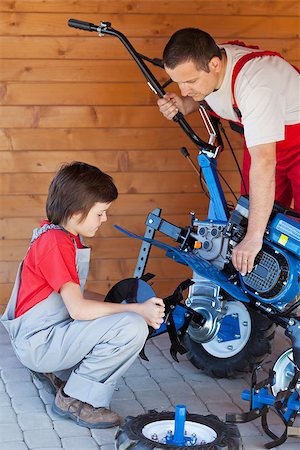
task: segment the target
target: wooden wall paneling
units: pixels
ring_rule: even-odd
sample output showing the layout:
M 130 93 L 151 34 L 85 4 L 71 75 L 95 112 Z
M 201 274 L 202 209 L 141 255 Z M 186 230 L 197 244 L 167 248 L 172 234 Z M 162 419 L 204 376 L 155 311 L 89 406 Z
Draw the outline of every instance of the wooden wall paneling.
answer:
M 222 35 L 234 38 L 242 38 L 265 37 L 274 38 L 278 37 L 278 32 L 282 38 L 297 38 L 297 28 L 299 24 L 297 16 L 275 16 L 231 15 L 228 20 L 223 20 L 224 16 L 216 12 L 212 15 L 201 14 L 200 17 L 194 14 L 185 14 L 183 22 L 182 15 L 162 14 L 127 14 L 109 13 L 100 19 L 111 22 L 112 26 L 127 36 L 132 37 L 144 36 L 146 29 L 149 36 L 169 36 L 178 29 L 183 27 L 185 23 L 192 27 L 197 27 L 201 24 L 205 24 L 205 30 L 216 37 L 220 34 L 220 24 L 222 20 Z M 42 13 L 22 12 L 16 13 L 2 12 L 0 18 L 0 25 L 3 34 L 10 36 L 17 35 L 44 36 L 51 35 L 66 36 L 83 35 L 83 31 L 70 28 L 66 25 L 71 16 L 67 13 L 54 13 L 48 14 Z M 81 13 L 76 13 L 72 18 L 94 23 L 99 23 L 99 14 Z
M 113 54 L 114 60 L 130 60 L 130 55 L 126 52 L 117 39 L 111 38 L 99 40 L 99 37 L 86 37 L 86 35 L 74 37 L 60 37 L 34 36 L 0 36 L 0 57 L 8 59 L 13 55 L 15 59 L 31 59 L 36 58 L 40 60 L 49 59 L 65 60 L 65 59 L 98 60 L 110 60 Z M 263 49 L 270 49 L 280 52 L 284 57 L 290 61 L 300 61 L 298 38 L 269 38 L 265 36 L 260 37 L 247 37 L 246 43 L 250 45 L 257 45 Z M 132 44 L 141 53 L 153 57 L 161 57 L 163 49 L 167 41 L 167 37 L 137 37 L 131 39 Z M 227 35 L 215 35 L 217 42 L 222 43 L 227 41 L 232 38 Z
M 100 38 L 94 33 L 87 33 L 67 27 L 67 20 L 71 17 L 98 23 L 102 20 L 110 20 L 115 28 L 127 35 L 138 51 L 151 57 L 160 57 L 165 44 L 174 30 L 188 26 L 201 27 L 212 34 L 219 43 L 237 38 L 265 49 L 278 51 L 289 61 L 296 64 L 300 61 L 298 32 L 299 18 L 299 3 L 293 0 L 237 1 L 204 1 L 110 0 L 42 0 L 2 0 L 0 7 L 0 101 L 1 105 L 0 158 L 0 313 L 7 302 L 20 258 L 24 255 L 33 228 L 37 226 L 44 215 L 44 205 L 49 183 L 61 163 L 82 159 L 112 174 L 120 191 L 119 198 L 110 211 L 109 221 L 102 228 L 97 238 L 91 240 L 93 251 L 92 267 L 88 287 L 103 293 L 122 277 L 131 277 L 140 243 L 131 241 L 114 228 L 114 223 L 143 235 L 147 213 L 156 207 L 162 207 L 165 219 L 180 226 L 188 226 L 190 209 L 195 210 L 199 219 L 204 218 L 207 210 L 207 199 L 200 191 L 196 174 L 178 151 L 185 144 L 196 164 L 197 152 L 183 133 L 175 124 L 164 119 L 157 110 L 155 96 L 147 86 L 134 62 L 118 39 L 111 37 Z M 167 260 L 161 251 L 154 250 L 149 262 L 149 269 L 156 273 L 155 286 L 159 295 L 166 295 L 184 278 L 191 275 L 189 269 Z M 234 190 L 238 195 L 240 181 L 233 158 L 227 146 L 219 158 L 219 168 Z M 242 140 L 225 126 L 240 163 L 242 159 Z M 189 122 L 201 137 L 206 138 L 206 133 L 197 113 L 189 117 Z M 162 81 L 167 78 L 162 70 L 154 68 L 155 75 Z M 222 180 L 227 200 L 233 200 L 232 196 Z
M 299 9 L 297 1 L 293 0 L 244 0 L 242 4 L 239 0 L 235 0 L 228 2 L 222 1 L 218 3 L 217 8 L 214 0 L 207 0 L 204 2 L 173 0 L 164 1 L 158 0 L 138 0 L 132 1 L 108 0 L 64 0 L 63 4 L 60 0 L 43 0 L 43 2 L 38 2 L 35 0 L 2 0 L 1 11 L 16 12 L 71 12 L 110 13 L 126 14 L 131 12 L 137 14 L 143 13 L 150 14 L 166 14 L 171 15 L 194 14 L 198 15 L 205 14 L 216 15 L 216 8 L 218 13 L 225 16 L 238 15 L 261 15 L 266 16 L 270 15 L 270 10 L 274 16 L 291 15 L 299 15 Z

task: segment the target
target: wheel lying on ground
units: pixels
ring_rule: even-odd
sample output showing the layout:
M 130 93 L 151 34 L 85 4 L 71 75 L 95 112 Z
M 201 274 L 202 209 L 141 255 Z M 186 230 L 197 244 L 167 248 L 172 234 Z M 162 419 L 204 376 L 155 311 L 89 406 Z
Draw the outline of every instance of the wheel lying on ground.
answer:
M 271 386 L 271 391 L 275 397 L 279 392 L 287 389 L 294 376 L 295 372 L 295 365 L 293 356 L 293 352 L 292 348 L 289 348 L 278 357 L 273 367 L 273 371 L 275 372 L 275 382 L 273 386 Z M 298 381 L 295 388 L 300 395 L 300 377 Z
M 224 340 L 220 339 L 220 332 L 211 340 L 205 343 L 201 343 L 197 337 L 198 330 L 201 332 L 199 325 L 191 323 L 184 337 L 183 343 L 188 351 L 187 356 L 194 366 L 204 371 L 207 375 L 218 378 L 231 378 L 236 376 L 241 373 L 252 372 L 255 367 L 261 363 L 266 355 L 271 352 L 271 342 L 274 338 L 275 326 L 269 319 L 264 317 L 257 312 L 250 309 L 246 304 L 236 301 L 228 302 L 228 309 L 226 315 L 223 320 L 228 316 L 237 315 L 239 322 L 240 338 L 231 340 Z
M 241 437 L 236 425 L 226 424 L 213 415 L 204 416 L 196 414 L 186 414 L 185 430 L 188 437 L 195 433 L 197 440 L 195 445 L 185 446 L 177 446 L 163 443 L 163 438 L 170 429 L 174 433 L 174 413 L 170 412 L 162 412 L 150 411 L 148 414 L 140 415 L 136 417 L 126 417 L 125 424 L 120 427 L 116 434 L 115 441 L 115 448 L 118 450 L 134 450 L 185 449 L 192 448 L 196 450 L 238 450 L 242 448 Z

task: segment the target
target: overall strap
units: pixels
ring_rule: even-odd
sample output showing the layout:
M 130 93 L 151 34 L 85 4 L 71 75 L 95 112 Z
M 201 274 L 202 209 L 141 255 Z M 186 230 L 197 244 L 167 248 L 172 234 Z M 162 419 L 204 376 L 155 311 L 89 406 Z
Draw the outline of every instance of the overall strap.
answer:
M 33 231 L 33 234 L 31 239 L 30 244 L 31 245 L 43 234 L 50 230 L 59 230 L 65 232 L 70 238 L 75 246 L 75 248 L 77 247 L 74 239 L 64 227 L 50 223 L 50 224 L 47 223 L 42 226 L 43 227 L 37 228 L 36 227 Z
M 260 51 L 256 52 L 253 52 L 246 54 L 239 59 L 236 63 L 233 69 L 231 85 L 233 100 L 233 108 L 240 122 L 241 122 L 241 118 L 242 116 L 237 104 L 235 96 L 235 85 L 236 79 L 239 73 L 246 63 L 252 59 L 264 56 L 276 56 L 281 58 L 284 59 L 278 52 L 268 51 Z
M 228 121 L 231 128 L 235 131 L 241 134 L 244 134 L 243 126 L 241 120 L 242 116 L 237 104 L 235 96 L 235 85 L 236 79 L 239 73 L 246 63 L 251 60 L 255 58 L 266 56 L 276 56 L 285 59 L 278 52 L 270 51 L 257 51 L 246 54 L 239 59 L 234 66 L 232 76 L 231 84 L 231 88 L 233 99 L 233 108 L 236 114 L 238 119 L 236 122 L 231 120 Z M 240 41 L 231 41 L 223 44 L 238 45 L 242 47 L 250 48 L 255 49 L 259 48 L 256 46 L 251 46 L 247 45 Z M 207 112 L 215 117 L 220 118 L 210 107 L 205 100 L 199 102 L 206 108 Z M 298 73 L 300 73 L 300 69 L 296 66 L 292 65 Z

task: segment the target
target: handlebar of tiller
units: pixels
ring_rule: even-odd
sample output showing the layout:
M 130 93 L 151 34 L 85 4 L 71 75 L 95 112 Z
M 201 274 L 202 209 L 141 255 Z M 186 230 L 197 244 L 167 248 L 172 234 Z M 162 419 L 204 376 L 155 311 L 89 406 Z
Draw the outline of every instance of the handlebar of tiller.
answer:
M 110 22 L 101 22 L 99 26 L 92 23 L 74 19 L 69 19 L 68 26 L 85 31 L 96 32 L 101 36 L 106 34 L 116 36 L 121 41 L 135 61 L 143 74 L 152 90 L 161 98 L 163 98 L 166 92 L 157 80 L 143 60 L 143 57 L 134 48 L 127 38 L 120 32 L 112 28 Z M 218 148 L 204 141 L 196 135 L 180 111 L 173 117 L 173 121 L 177 122 L 186 134 L 192 141 L 195 145 L 201 149 L 207 150 L 214 153 Z M 150 61 L 150 59 L 144 58 Z

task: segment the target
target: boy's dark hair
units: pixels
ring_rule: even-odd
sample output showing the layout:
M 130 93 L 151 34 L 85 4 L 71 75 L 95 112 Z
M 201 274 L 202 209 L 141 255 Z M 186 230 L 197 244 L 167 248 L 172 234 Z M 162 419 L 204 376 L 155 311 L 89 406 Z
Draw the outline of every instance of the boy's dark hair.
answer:
M 103 172 L 96 167 L 82 162 L 74 162 L 63 165 L 56 174 L 49 187 L 48 195 L 46 205 L 46 213 L 49 221 L 54 224 L 64 224 L 74 213 L 82 213 L 81 221 L 84 220 L 95 203 L 109 203 L 117 198 L 118 192 L 111 176 Z
M 196 28 L 185 28 L 175 32 L 171 37 L 166 46 L 163 53 L 163 59 L 164 65 L 168 68 L 173 69 L 178 65 L 190 61 L 194 62 L 198 70 L 202 70 L 209 72 L 208 64 L 215 55 L 221 59 L 221 53 L 220 49 L 212 37 L 208 33 Z

